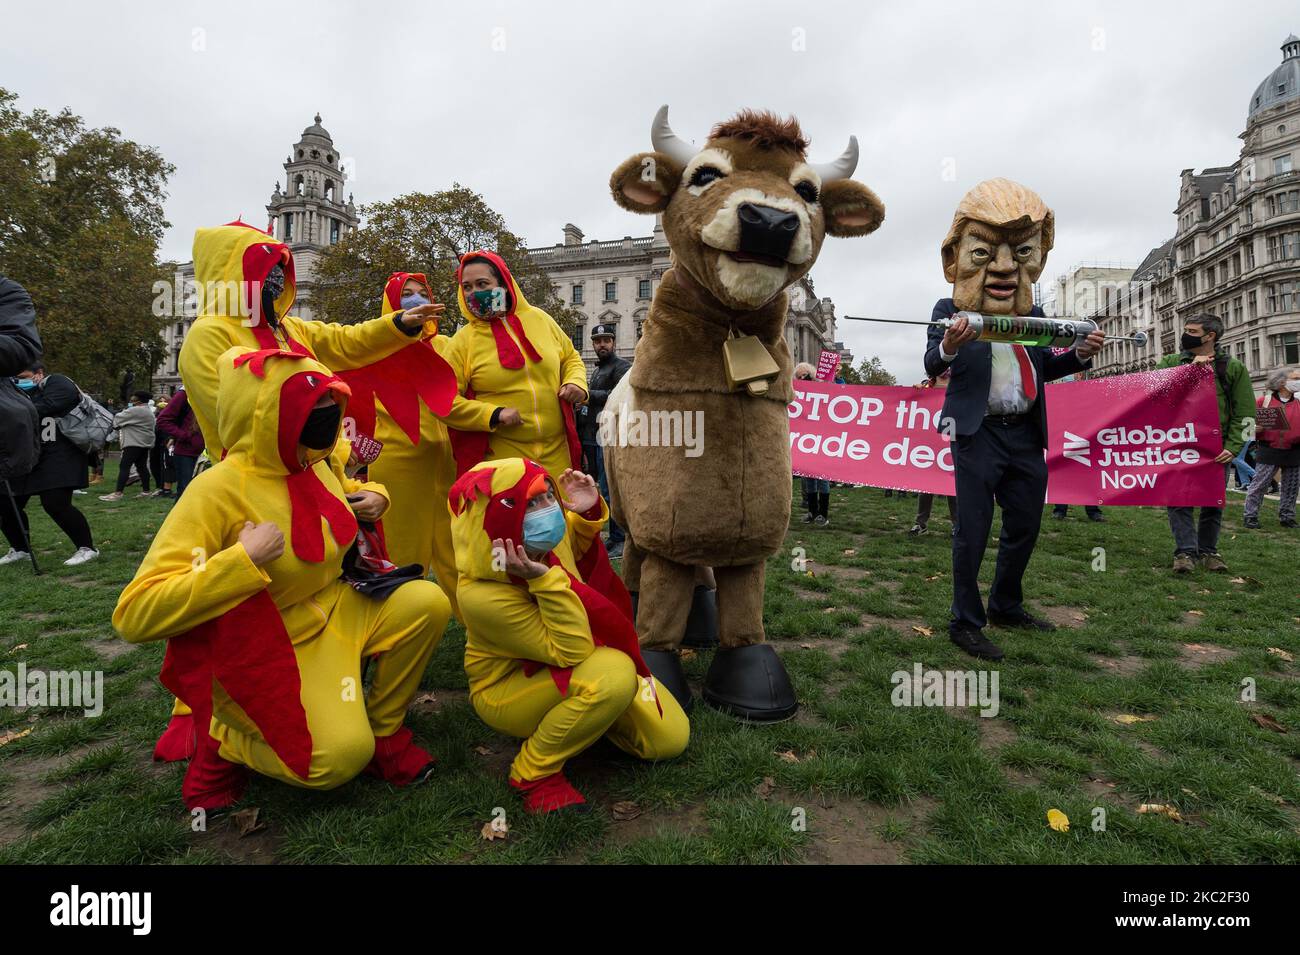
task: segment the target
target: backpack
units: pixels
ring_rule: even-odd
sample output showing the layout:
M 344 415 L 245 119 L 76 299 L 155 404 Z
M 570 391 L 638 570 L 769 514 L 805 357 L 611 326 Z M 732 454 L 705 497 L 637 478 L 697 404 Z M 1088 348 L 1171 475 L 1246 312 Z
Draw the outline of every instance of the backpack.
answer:
M 79 405 L 58 420 L 58 428 L 61 434 L 82 451 L 88 453 L 92 451 L 99 452 L 103 450 L 114 427 L 113 414 L 85 393 L 81 391 Z
M 39 418 L 35 405 L 6 377 L 0 380 L 0 480 L 25 476 L 35 468 L 41 453 Z

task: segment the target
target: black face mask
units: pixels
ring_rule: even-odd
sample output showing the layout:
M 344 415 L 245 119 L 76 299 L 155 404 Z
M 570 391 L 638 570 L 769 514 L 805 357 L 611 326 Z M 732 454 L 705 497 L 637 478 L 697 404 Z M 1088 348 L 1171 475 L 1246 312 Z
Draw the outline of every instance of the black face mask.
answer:
M 1195 336 L 1188 333 L 1184 332 L 1180 339 L 1180 350 L 1189 352 L 1201 346 L 1204 341 L 1204 336 Z
M 300 435 L 300 443 L 313 450 L 324 450 L 330 448 L 335 442 L 341 420 L 341 409 L 335 402 L 326 407 L 315 408 L 310 413 Z

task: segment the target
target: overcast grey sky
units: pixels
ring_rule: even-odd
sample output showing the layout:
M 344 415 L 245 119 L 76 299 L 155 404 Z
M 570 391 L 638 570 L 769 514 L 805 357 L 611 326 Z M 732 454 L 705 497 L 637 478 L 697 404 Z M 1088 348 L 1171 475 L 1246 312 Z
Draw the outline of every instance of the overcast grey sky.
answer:
M 166 257 L 187 260 L 194 228 L 242 217 L 259 225 L 289 149 L 318 110 L 342 155 L 356 165 L 351 188 L 359 204 L 460 182 L 480 192 L 531 245 L 554 243 L 569 220 L 598 240 L 649 233 L 652 222 L 615 207 L 606 190 L 609 173 L 626 156 L 649 148 L 648 126 L 658 105 L 667 102 L 676 131 L 699 142 L 711 124 L 748 105 L 797 115 L 811 140 L 814 162 L 835 157 L 853 132 L 863 147 L 856 177 L 874 188 L 887 206 L 886 223 L 870 238 L 828 239 L 813 274 L 819 294 L 832 296 L 840 313 L 927 319 L 935 299 L 946 295 L 937 250 L 959 196 L 981 179 L 1004 175 L 1036 188 L 1057 213 L 1057 242 L 1042 281 L 1083 260 L 1136 262 L 1173 231 L 1179 170 L 1233 162 L 1253 88 L 1280 62 L 1280 44 L 1300 23 L 1295 1 L 1118 3 L 632 2 L 487 2 L 258 4 L 238 2 L 46 2 L 6 5 L 0 41 L 0 85 L 18 93 L 20 109 L 69 107 L 93 126 L 117 126 L 130 139 L 155 146 L 178 168 L 169 188 Z M 859 357 L 878 353 L 903 383 L 919 379 L 924 330 L 842 322 L 841 335 Z

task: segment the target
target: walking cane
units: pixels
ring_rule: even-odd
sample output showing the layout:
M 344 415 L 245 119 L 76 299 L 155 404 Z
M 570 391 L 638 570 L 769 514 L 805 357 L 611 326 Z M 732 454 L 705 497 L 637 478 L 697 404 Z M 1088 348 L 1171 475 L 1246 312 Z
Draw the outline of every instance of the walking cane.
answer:
M 7 478 L 4 483 L 7 496 L 18 526 L 23 535 L 23 540 L 31 561 L 35 575 L 41 575 L 42 573 L 37 563 L 33 547 L 31 543 L 29 529 L 23 521 L 21 512 L 18 507 L 10 485 Z

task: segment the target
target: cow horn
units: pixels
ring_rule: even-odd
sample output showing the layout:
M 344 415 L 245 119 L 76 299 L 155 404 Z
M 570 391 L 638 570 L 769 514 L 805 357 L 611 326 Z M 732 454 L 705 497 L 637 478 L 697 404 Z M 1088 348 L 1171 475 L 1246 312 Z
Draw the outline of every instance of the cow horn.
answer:
M 663 153 L 685 167 L 699 151 L 696 147 L 682 139 L 674 133 L 668 123 L 668 105 L 664 104 L 658 111 L 652 124 L 651 133 L 652 146 L 657 151 Z
M 853 175 L 858 161 L 859 151 L 856 136 L 850 136 L 848 147 L 837 159 L 830 163 L 820 164 L 812 164 L 811 168 L 817 173 L 823 182 L 849 178 Z

